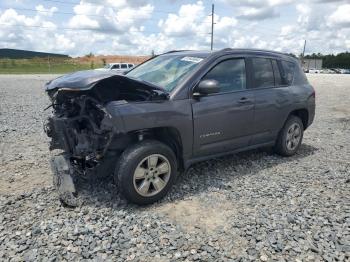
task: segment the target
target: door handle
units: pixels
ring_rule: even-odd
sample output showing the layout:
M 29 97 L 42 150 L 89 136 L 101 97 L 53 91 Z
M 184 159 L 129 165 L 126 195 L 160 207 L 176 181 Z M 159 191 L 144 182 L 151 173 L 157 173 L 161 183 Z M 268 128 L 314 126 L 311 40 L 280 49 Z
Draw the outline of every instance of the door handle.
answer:
M 242 103 L 247 103 L 251 102 L 251 99 L 250 99 L 246 97 L 243 97 L 237 102 Z

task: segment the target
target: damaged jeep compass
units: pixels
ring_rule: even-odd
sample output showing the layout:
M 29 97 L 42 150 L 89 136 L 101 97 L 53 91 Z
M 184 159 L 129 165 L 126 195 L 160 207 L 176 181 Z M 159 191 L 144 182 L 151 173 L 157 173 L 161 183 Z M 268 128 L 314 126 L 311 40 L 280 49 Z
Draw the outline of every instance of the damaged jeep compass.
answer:
M 59 149 L 60 153 L 55 155 L 51 161 L 55 185 L 58 190 L 60 199 L 67 204 L 73 206 L 77 204 L 75 182 L 75 176 L 93 176 L 100 177 L 112 175 L 121 192 L 127 200 L 137 204 L 149 204 L 161 199 L 169 190 L 174 182 L 178 173 L 187 169 L 192 163 L 219 156 L 260 147 L 272 146 L 281 156 L 290 156 L 296 153 L 302 141 L 304 131 L 313 122 L 315 111 L 315 91 L 308 82 L 298 60 L 290 55 L 271 51 L 244 49 L 224 49 L 216 52 L 182 51 L 173 51 L 155 57 L 134 68 L 123 76 L 94 70 L 77 72 L 54 79 L 46 84 L 46 91 L 52 103 L 52 112 L 45 125 L 45 130 L 50 139 L 50 150 Z

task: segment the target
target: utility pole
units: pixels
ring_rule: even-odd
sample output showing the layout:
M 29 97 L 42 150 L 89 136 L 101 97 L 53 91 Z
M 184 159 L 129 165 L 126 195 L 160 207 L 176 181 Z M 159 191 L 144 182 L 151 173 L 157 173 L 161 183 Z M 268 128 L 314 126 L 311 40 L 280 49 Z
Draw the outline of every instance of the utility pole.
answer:
M 305 50 L 306 46 L 306 40 L 304 40 L 304 43 L 302 55 L 302 63 L 304 63 Z
M 212 16 L 211 31 L 211 50 L 213 50 L 213 42 L 214 26 L 214 4 L 212 4 L 212 11 L 211 18 Z
M 48 55 L 47 59 L 48 65 L 49 73 L 51 73 L 51 66 L 50 62 L 50 58 Z
M 306 40 L 304 40 L 303 54 L 303 58 L 304 57 L 306 45 Z

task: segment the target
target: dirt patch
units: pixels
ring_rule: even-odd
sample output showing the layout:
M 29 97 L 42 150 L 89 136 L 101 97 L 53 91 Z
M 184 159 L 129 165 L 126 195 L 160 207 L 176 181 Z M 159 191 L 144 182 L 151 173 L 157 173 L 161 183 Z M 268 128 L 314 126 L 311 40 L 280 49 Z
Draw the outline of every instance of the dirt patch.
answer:
M 225 199 L 217 193 L 211 193 L 212 201 L 208 202 L 201 201 L 199 198 L 194 198 L 165 204 L 157 207 L 156 210 L 167 217 L 173 222 L 179 225 L 187 231 L 191 232 L 197 230 L 211 232 L 225 229 L 229 215 L 232 215 L 234 208 L 231 202 Z
M 99 55 L 97 56 L 91 56 L 79 57 L 72 59 L 75 61 L 79 62 L 88 63 L 92 62 L 99 63 L 103 61 L 107 63 L 130 63 L 139 64 L 150 58 L 150 56 L 136 56 L 116 55 Z

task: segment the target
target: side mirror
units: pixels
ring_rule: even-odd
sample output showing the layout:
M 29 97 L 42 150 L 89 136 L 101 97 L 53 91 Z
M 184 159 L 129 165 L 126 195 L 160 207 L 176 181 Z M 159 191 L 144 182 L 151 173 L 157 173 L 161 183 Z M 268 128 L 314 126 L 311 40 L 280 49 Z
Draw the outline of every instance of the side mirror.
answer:
M 193 96 L 196 97 L 203 96 L 201 95 L 206 95 L 210 94 L 217 93 L 221 90 L 220 89 L 218 81 L 211 79 L 207 79 L 209 80 L 204 80 L 200 81 L 198 85 L 194 88 Z

